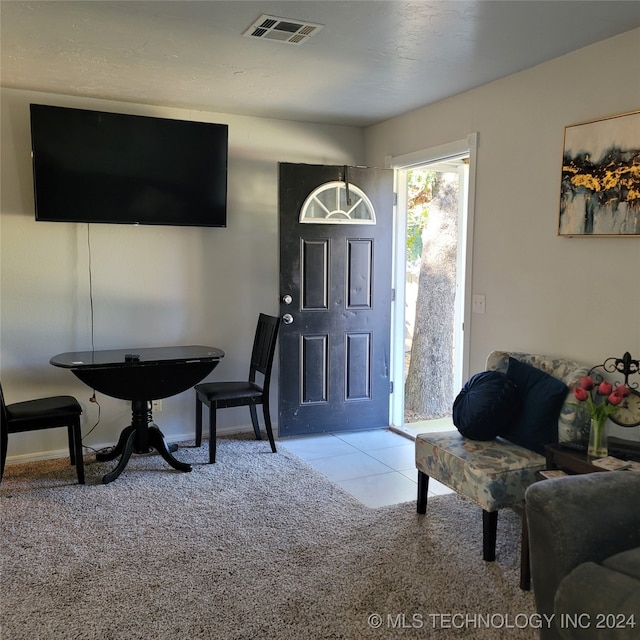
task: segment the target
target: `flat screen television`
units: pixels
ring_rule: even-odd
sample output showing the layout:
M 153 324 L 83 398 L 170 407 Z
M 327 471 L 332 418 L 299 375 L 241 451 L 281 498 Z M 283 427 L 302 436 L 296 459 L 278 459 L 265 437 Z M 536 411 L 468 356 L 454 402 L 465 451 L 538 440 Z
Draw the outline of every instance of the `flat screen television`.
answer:
M 226 227 L 228 132 L 227 125 L 112 113 L 35 104 L 30 104 L 30 110 L 36 220 L 42 221 Z

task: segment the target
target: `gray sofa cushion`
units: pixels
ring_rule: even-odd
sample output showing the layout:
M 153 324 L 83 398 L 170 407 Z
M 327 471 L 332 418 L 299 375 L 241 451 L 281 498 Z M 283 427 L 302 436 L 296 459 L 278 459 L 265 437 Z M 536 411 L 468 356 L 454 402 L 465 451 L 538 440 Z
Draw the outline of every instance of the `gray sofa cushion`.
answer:
M 635 578 L 640 581 L 640 548 L 635 548 L 628 551 L 622 552 L 608 558 L 601 563 L 608 568 Z M 640 633 L 640 619 L 639 622 L 639 635 Z
M 593 562 L 585 562 L 574 569 L 561 582 L 555 597 L 555 617 L 554 622 L 562 638 L 568 639 L 579 638 L 583 640 L 630 640 L 638 638 L 639 632 L 638 612 L 640 612 L 640 579 Z M 637 554 L 638 550 L 618 554 L 618 558 L 627 554 Z

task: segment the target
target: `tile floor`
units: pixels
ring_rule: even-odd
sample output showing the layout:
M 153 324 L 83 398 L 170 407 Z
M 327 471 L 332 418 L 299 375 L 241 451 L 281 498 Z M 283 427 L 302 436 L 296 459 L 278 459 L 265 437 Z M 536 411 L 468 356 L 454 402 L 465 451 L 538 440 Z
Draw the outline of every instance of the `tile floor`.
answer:
M 290 437 L 279 440 L 277 445 L 285 447 L 308 463 L 370 508 L 416 500 L 417 492 L 417 471 L 415 467 L 414 440 L 387 429 L 346 432 Z M 451 489 L 432 479 L 429 483 L 429 495 L 449 493 Z

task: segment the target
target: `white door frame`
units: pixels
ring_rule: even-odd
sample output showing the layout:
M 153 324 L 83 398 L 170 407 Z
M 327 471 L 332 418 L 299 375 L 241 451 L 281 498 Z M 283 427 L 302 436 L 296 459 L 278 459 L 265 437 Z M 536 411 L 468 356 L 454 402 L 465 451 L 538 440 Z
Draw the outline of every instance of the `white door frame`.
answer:
M 393 265 L 393 284 L 395 296 L 392 312 L 391 377 L 394 383 L 390 406 L 390 424 L 397 427 L 404 427 L 404 342 L 405 308 L 406 240 L 406 223 L 407 201 L 406 178 L 400 173 L 414 167 L 434 163 L 468 154 L 469 160 L 467 182 L 468 194 L 461 193 L 461 202 L 468 205 L 460 208 L 458 227 L 457 287 L 456 304 L 456 322 L 458 330 L 454 332 L 455 340 L 454 388 L 459 389 L 469 376 L 469 362 L 472 297 L 472 263 L 476 164 L 478 133 L 471 133 L 464 139 L 399 156 L 387 156 L 385 165 L 395 170 L 395 184 L 397 199 Z

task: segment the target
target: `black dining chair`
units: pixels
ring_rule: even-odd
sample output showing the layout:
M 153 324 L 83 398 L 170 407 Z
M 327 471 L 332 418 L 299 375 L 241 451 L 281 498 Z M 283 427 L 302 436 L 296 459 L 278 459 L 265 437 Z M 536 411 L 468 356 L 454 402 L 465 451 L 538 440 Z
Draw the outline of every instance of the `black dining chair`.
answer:
M 80 417 L 83 409 L 73 396 L 55 396 L 19 402 L 7 405 L 5 402 L 1 384 L 0 383 L 1 435 L 1 453 L 0 482 L 4 472 L 9 434 L 53 428 L 67 427 L 70 458 L 71 465 L 75 465 L 79 484 L 85 483 L 81 436 Z
M 269 410 L 269 394 L 271 374 L 280 319 L 276 317 L 260 314 L 255 334 L 248 377 L 248 381 L 228 381 L 205 383 L 195 385 L 196 399 L 196 446 L 200 447 L 202 440 L 202 405 L 206 404 L 209 409 L 209 462 L 214 464 L 216 449 L 216 409 L 244 406 L 249 406 L 254 431 L 257 439 L 262 440 L 257 415 L 256 406 L 262 404 L 266 429 L 272 452 L 276 452 Z M 262 374 L 262 386 L 256 382 L 257 373 Z

